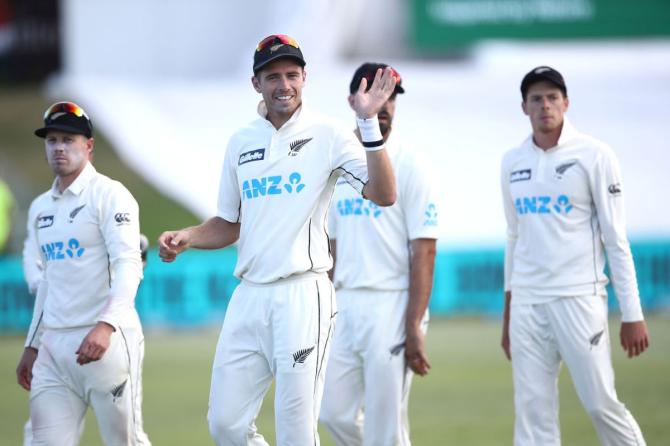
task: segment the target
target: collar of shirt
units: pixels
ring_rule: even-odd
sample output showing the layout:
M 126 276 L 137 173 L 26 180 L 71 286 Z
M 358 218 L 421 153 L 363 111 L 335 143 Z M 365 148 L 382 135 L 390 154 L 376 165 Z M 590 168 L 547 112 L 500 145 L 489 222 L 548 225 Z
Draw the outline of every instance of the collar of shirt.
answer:
M 299 120 L 301 115 L 305 109 L 304 105 L 299 106 L 289 120 L 285 123 L 278 129 L 275 129 L 273 125 L 267 118 L 267 111 L 264 105 L 259 104 L 258 110 L 257 110 L 262 119 L 261 120 L 264 125 L 278 132 L 288 128 L 294 124 L 295 122 Z M 307 112 L 304 113 L 307 114 Z
M 567 116 L 564 116 L 563 124 L 559 138 L 558 142 L 555 146 L 545 150 L 537 146 L 534 142 L 532 132 L 525 141 L 525 145 L 534 151 L 538 151 L 544 153 L 552 153 L 570 143 L 573 138 L 579 134 L 576 128 L 572 125 Z
M 68 188 L 64 190 L 62 194 L 58 190 L 58 186 L 59 178 L 57 177 L 54 181 L 51 188 L 51 194 L 53 198 L 60 198 L 68 191 L 75 195 L 79 195 L 83 191 L 93 178 L 97 172 L 91 163 L 88 161 L 83 170 Z

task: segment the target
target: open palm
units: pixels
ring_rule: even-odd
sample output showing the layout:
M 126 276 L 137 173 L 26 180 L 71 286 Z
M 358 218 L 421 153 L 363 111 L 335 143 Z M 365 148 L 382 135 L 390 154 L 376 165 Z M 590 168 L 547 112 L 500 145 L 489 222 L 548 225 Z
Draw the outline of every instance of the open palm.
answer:
M 367 79 L 363 78 L 355 95 L 354 96 L 353 107 L 358 117 L 367 119 L 375 116 L 384 104 L 391 96 L 395 89 L 396 83 L 396 79 L 391 68 L 387 66 L 386 70 L 378 69 L 370 89 L 366 92 L 367 86 Z

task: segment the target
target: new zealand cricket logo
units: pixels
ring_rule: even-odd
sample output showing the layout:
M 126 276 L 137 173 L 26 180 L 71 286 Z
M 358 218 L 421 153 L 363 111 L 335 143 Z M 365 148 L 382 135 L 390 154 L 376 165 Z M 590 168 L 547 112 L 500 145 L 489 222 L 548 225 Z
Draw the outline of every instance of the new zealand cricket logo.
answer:
M 601 331 L 592 336 L 589 341 L 590 341 L 591 349 L 599 344 L 600 341 L 603 334 L 604 334 L 604 330 L 601 330 Z
M 555 177 L 558 179 L 562 179 L 563 174 L 570 168 L 577 164 L 577 160 L 571 160 L 569 161 L 564 163 L 560 165 L 555 168 Z
M 110 392 L 113 398 L 113 400 L 115 403 L 118 399 L 122 397 L 125 387 L 127 383 L 126 379 L 125 381 L 117 386 L 114 387 Z
M 313 138 L 308 138 L 304 139 L 301 139 L 294 141 L 290 143 L 290 149 L 288 153 L 289 156 L 297 156 L 299 152 L 306 144 L 310 142 Z
M 86 205 L 84 204 L 74 209 L 69 215 L 69 223 L 72 223 L 74 219 L 78 214 Z
M 303 364 L 308 356 L 313 351 L 315 347 L 313 346 L 311 347 L 306 349 L 298 350 L 297 352 L 293 353 L 293 357 L 294 361 L 293 366 L 294 368 L 296 364 Z

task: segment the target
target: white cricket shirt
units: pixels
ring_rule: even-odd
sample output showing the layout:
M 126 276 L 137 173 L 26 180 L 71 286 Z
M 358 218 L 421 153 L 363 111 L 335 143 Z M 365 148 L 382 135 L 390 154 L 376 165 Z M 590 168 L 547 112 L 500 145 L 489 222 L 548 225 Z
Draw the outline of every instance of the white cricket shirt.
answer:
M 37 210 L 35 206 L 30 206 L 27 220 L 28 224 L 27 236 L 24 242 L 22 257 L 22 264 L 24 276 L 30 293 L 36 295 L 39 284 L 44 277 L 44 264 L 40 252 L 39 245 L 36 239 L 36 232 L 31 222 L 36 221 L 36 217 Z
M 412 153 L 404 148 L 400 141 L 391 133 L 386 145 L 396 179 L 397 189 L 397 201 L 393 206 L 383 208 L 362 197 L 360 193 L 342 181 L 338 182 L 329 215 L 329 231 L 332 238 L 336 239 L 337 245 L 334 281 L 336 288 L 368 288 L 380 290 L 405 290 L 409 289 L 410 263 L 410 241 L 419 238 L 437 239 L 439 231 L 437 205 L 430 177 Z
M 505 260 L 505 290 L 512 290 L 512 303 L 538 303 L 559 297 L 579 296 L 604 293 L 608 280 L 604 272 L 607 257 L 615 293 L 618 299 L 624 322 L 643 320 L 633 260 L 625 230 L 623 190 L 618 160 L 609 146 L 589 136 L 579 133 L 566 119 L 557 146 L 545 151 L 535 145 L 531 135 L 521 146 L 506 153 L 502 162 L 501 183 L 507 227 L 507 244 Z
M 228 221 L 241 223 L 235 277 L 255 283 L 268 283 L 304 272 L 326 272 L 332 267 L 326 223 L 327 213 L 336 181 L 341 175 L 355 188 L 361 192 L 368 179 L 365 151 L 352 132 L 313 112 L 303 106 L 278 131 L 267 119 L 259 118 L 237 132 L 230 139 L 225 156 L 219 193 L 218 216 Z
M 33 318 L 26 345 L 36 347 L 39 341 L 38 330 L 82 327 L 95 325 L 99 321 L 105 321 L 115 327 L 139 327 L 139 321 L 134 305 L 135 294 L 142 275 L 139 234 L 139 214 L 137 202 L 123 185 L 99 173 L 89 162 L 79 176 L 62 194 L 58 192 L 56 178 L 51 189 L 36 198 L 31 205 L 29 213 L 31 219 L 28 223 L 29 239 L 36 242 L 45 268 L 43 280 L 39 287 Z

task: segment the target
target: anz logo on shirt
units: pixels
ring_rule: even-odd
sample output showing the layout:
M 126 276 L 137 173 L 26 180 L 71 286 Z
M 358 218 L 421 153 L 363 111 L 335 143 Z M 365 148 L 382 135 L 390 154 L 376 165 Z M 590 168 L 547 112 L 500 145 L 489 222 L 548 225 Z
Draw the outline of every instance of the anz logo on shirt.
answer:
M 41 249 L 45 257 L 46 261 L 63 260 L 70 258 L 81 258 L 85 251 L 85 248 L 81 247 L 79 241 L 73 238 L 68 241 L 67 245 L 62 242 L 54 242 L 41 245 Z
M 249 180 L 245 180 L 242 185 L 242 199 L 254 199 L 263 196 L 270 196 L 286 194 L 299 194 L 306 186 L 302 182 L 302 176 L 297 172 L 292 172 L 285 180 L 281 175 L 253 178 Z
M 362 216 L 376 218 L 383 212 L 378 205 L 371 201 L 361 198 L 355 198 L 351 199 L 342 199 L 337 201 L 337 209 L 340 216 Z
M 573 207 L 566 195 L 561 195 L 554 199 L 549 196 L 538 196 L 517 198 L 515 201 L 516 210 L 519 215 L 532 214 L 548 214 L 552 213 L 559 214 L 569 214 Z

